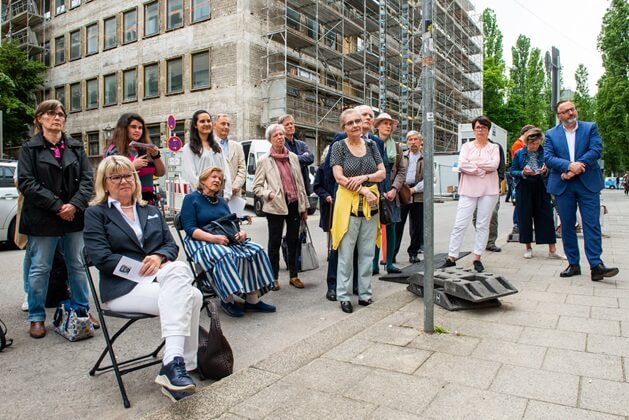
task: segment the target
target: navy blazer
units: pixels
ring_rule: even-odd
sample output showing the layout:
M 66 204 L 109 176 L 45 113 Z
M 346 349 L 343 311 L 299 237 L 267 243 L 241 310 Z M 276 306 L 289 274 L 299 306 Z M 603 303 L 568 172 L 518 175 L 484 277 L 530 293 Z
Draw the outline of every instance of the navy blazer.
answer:
M 603 144 L 595 123 L 579 121 L 575 136 L 575 161 L 585 163 L 586 171 L 567 181 L 561 180 L 561 174 L 567 171 L 570 163 L 570 158 L 566 135 L 563 126 L 560 124 L 547 131 L 545 137 L 545 160 L 550 172 L 547 188 L 548 192 L 555 195 L 561 195 L 565 190 L 568 182 L 579 182 L 588 190 L 595 193 L 600 192 L 604 187 L 602 175 L 598 162 L 602 154 Z
M 129 293 L 137 283 L 117 276 L 113 273 L 122 256 L 141 261 L 148 255 L 158 254 L 165 256 L 167 260 L 172 261 L 177 259 L 179 250 L 161 213 L 155 206 L 149 205 L 142 207 L 136 204 L 138 214 L 143 234 L 143 243 L 140 243 L 133 230 L 115 207 L 101 204 L 87 209 L 85 214 L 84 242 L 88 256 L 100 273 L 100 298 L 102 302 L 106 302 Z

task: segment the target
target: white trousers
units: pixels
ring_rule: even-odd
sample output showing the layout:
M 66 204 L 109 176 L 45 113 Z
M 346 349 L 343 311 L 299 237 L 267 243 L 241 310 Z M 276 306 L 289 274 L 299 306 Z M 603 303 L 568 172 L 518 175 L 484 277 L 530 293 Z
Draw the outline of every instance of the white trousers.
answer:
M 162 338 L 173 336 L 185 336 L 183 357 L 188 371 L 194 370 L 197 365 L 198 333 L 200 312 L 202 304 L 202 294 L 192 283 L 194 278 L 187 264 L 178 260 L 167 264 L 157 272 L 156 282 L 139 284 L 125 295 L 107 302 L 105 306 L 112 311 L 145 313 L 160 316 Z
M 460 196 L 458 204 L 455 223 L 451 234 L 448 255 L 454 258 L 458 258 L 460 249 L 464 236 L 465 232 L 470 224 L 475 210 L 477 210 L 476 231 L 474 248 L 473 253 L 480 256 L 484 251 L 486 247 L 489 234 L 489 225 L 493 211 L 499 198 L 498 194 L 479 197 Z

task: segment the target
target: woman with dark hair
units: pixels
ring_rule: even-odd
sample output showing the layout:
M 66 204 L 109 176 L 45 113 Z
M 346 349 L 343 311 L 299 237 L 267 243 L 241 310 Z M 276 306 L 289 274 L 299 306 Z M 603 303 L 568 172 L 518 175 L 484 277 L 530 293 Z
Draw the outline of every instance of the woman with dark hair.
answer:
M 61 245 L 68 273 L 68 281 L 73 301 L 87 308 L 89 304 L 87 279 L 79 256 L 83 247 L 84 212 L 92 193 L 92 171 L 81 141 L 74 140 L 64 132 L 66 112 L 62 104 L 56 100 L 47 100 L 39 104 L 35 112 L 36 135 L 22 146 L 18 167 L 18 185 L 24 199 L 19 228 L 20 233 L 28 235 L 28 251 L 31 260 L 28 278 L 28 306 L 31 338 L 41 338 L 46 335 L 45 320 L 45 304 L 51 268 L 57 246 Z
M 204 110 L 198 110 L 193 114 L 190 129 L 190 135 L 189 142 L 182 148 L 183 158 L 183 178 L 189 185 L 194 190 L 198 184 L 200 175 L 206 168 L 213 167 L 221 168 L 224 174 L 225 184 L 222 194 L 227 201 L 232 196 L 231 177 L 229 170 L 229 166 L 226 160 L 221 147 L 214 139 L 212 119 L 209 113 Z
M 153 176 L 160 177 L 166 173 L 166 168 L 164 163 L 161 158 L 160 149 L 151 142 L 147 132 L 144 120 L 139 114 L 133 113 L 124 113 L 119 119 L 117 123 L 111 140 L 103 155 L 103 158 L 114 155 L 119 155 L 124 156 L 130 159 L 139 175 L 142 187 L 142 198 L 151 204 L 154 204 L 154 187 Z M 144 143 L 145 147 L 138 146 L 134 147 L 129 146 L 131 142 Z

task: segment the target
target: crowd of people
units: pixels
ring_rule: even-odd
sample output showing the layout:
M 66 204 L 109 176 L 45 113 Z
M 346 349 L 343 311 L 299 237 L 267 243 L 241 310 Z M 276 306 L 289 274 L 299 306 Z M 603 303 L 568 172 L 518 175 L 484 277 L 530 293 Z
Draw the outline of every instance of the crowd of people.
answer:
M 424 170 L 422 135 L 416 130 L 405 133 L 406 151 L 394 137 L 398 122 L 386 112 L 375 116 L 371 107 L 364 105 L 342 111 L 339 132 L 323 153 L 313 186 L 309 181 L 309 167 L 315 160 L 306 143 L 296 138 L 295 119 L 286 114 L 265 129 L 270 148 L 257 163 L 252 192 L 261 198 L 269 232 L 266 249 L 240 229 L 225 234 L 209 229 L 230 217 L 229 200 L 241 194 L 246 178 L 243 146 L 230 138 L 230 116 L 199 110 L 192 115 L 189 139 L 183 149 L 183 178 L 192 188 L 181 207 L 185 251 L 208 275 L 225 314 L 241 318 L 248 312 L 274 313 L 277 307 L 260 299 L 270 291 L 280 289 L 279 262 L 283 236 L 287 246 L 288 285 L 300 290 L 307 286 L 299 277 L 297 258 L 300 229 L 308 220 L 309 195 L 313 190 L 320 200 L 320 226 L 328 235 L 327 300 L 339 302 L 342 312 L 353 312 L 353 294 L 361 307 L 373 304 L 372 276 L 378 274 L 381 256 L 387 273 L 399 273 L 397 259 L 408 218 L 409 229 L 408 263 L 420 263 L 423 250 Z M 29 237 L 24 260 L 24 280 L 31 337 L 40 339 L 46 335 L 44 302 L 55 251 L 60 248 L 68 270 L 68 283 L 73 301 L 88 308 L 89 302 L 87 279 L 80 258 L 83 246 L 100 274 L 100 299 L 111 310 L 159 315 L 165 345 L 162 366 L 156 381 L 168 397 L 177 400 L 193 393 L 196 387 L 189 373 L 195 369 L 201 294 L 193 285 L 194 276 L 187 264 L 178 261 L 179 249 L 161 212 L 155 205 L 153 178 L 163 176 L 166 169 L 158 147 L 151 143 L 142 117 L 132 112 L 121 115 L 94 177 L 82 143 L 64 133 L 66 111 L 60 101 L 48 100 L 38 105 L 35 115 L 36 135 L 22 146 L 17 173 L 17 185 L 24 198 L 18 232 Z M 548 245 L 548 258 L 569 260 L 562 278 L 581 274 L 575 225 L 577 206 L 582 219 L 586 253 L 593 282 L 617 275 L 618 269 L 603 264 L 599 214 L 602 179 L 598 162 L 603 146 L 595 124 L 579 121 L 573 103 L 561 100 L 556 107 L 560 124 L 545 133 L 533 126 L 525 126 L 511 152 L 512 164 L 506 171 L 504 151 L 488 137 L 493 123 L 483 115 L 472 120 L 475 140 L 463 144 L 459 154 L 459 200 L 444 267 L 455 266 L 466 229 L 474 223 L 473 269 L 482 273 L 485 268 L 480 259 L 485 251 L 501 252 L 496 243 L 500 188 L 506 174 L 515 193 L 514 221 L 527 259 L 533 257 L 532 242 Z M 141 275 L 155 278 L 152 282 L 135 282 L 118 276 L 115 271 L 123 256 L 138 261 Z M 557 210 L 563 226 L 563 247 L 566 257 L 557 252 L 553 206 Z

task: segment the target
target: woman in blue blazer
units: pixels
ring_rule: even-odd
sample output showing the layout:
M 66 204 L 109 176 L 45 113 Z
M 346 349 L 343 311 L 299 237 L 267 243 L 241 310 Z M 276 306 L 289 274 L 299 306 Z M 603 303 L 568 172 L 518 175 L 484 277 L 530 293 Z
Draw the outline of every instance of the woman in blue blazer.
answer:
M 96 195 L 85 214 L 84 243 L 89 257 L 100 273 L 100 294 L 102 302 L 108 309 L 121 312 L 132 312 L 159 315 L 165 344 L 162 367 L 155 381 L 162 386 L 162 392 L 174 401 L 195 392 L 195 384 L 187 372 L 196 369 L 200 310 L 202 305 L 202 293 L 192 285 L 194 276 L 185 262 L 177 261 L 178 248 L 160 211 L 143 200 L 140 180 L 132 162 L 128 158 L 120 156 L 109 156 L 100 163 L 95 180 Z M 123 257 L 133 260 L 141 266 L 138 277 L 126 278 Z

